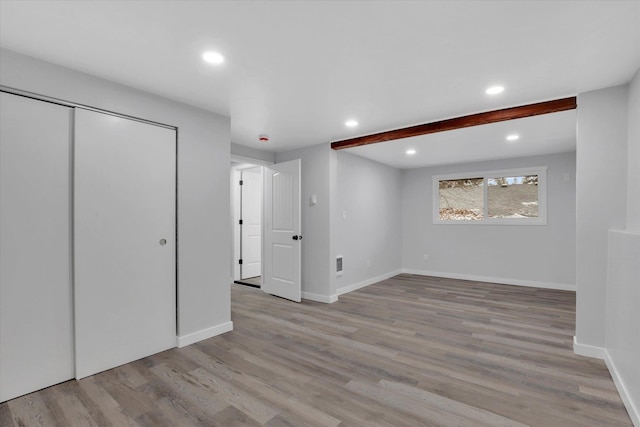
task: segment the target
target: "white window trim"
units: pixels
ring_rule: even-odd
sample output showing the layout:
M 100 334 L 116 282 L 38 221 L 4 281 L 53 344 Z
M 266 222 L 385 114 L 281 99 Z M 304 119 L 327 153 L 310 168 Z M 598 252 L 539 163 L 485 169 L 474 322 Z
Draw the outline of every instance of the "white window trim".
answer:
M 547 225 L 547 166 L 541 166 L 537 167 L 532 167 L 498 170 L 466 172 L 442 175 L 432 175 L 432 211 L 433 224 L 444 225 Z M 511 176 L 525 176 L 528 175 L 538 175 L 538 218 L 488 218 L 488 212 L 487 193 L 488 189 L 487 180 L 491 178 Z M 483 188 L 484 192 L 484 220 L 441 220 L 439 209 L 439 181 L 448 180 L 466 179 L 468 178 L 483 178 L 484 182 Z

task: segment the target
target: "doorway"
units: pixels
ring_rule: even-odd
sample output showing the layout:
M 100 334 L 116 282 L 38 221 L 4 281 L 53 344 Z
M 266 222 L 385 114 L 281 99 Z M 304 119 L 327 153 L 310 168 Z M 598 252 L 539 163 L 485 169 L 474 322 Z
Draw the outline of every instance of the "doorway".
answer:
M 232 156 L 230 172 L 231 197 L 232 255 L 231 264 L 232 282 L 260 288 L 267 293 L 297 302 L 301 302 L 301 249 L 302 245 L 301 220 L 301 159 L 296 159 L 276 164 Z
M 233 278 L 235 283 L 260 288 L 262 282 L 261 278 L 262 272 L 262 226 L 263 214 L 262 210 L 263 198 L 263 166 L 251 163 L 231 161 L 231 181 L 232 185 L 231 194 L 233 233 L 233 249 L 234 257 Z

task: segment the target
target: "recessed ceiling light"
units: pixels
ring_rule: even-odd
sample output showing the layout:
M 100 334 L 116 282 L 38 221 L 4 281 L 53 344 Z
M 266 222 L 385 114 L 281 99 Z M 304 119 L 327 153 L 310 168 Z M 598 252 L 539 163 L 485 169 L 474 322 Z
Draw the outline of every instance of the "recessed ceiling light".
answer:
M 416 154 L 416 150 L 414 149 L 409 149 L 404 152 L 408 155 L 412 155 Z
M 345 123 L 346 126 L 349 127 L 356 127 L 358 124 L 359 123 L 355 120 L 347 120 Z
M 519 139 L 521 137 L 517 134 L 511 134 L 506 137 L 507 141 L 515 141 Z
M 497 86 L 492 86 L 486 89 L 485 93 L 489 95 L 494 95 L 499 94 L 503 92 L 505 88 L 503 86 L 495 85 Z
M 224 56 L 217 52 L 211 51 L 207 51 L 202 54 L 202 59 L 206 62 L 211 64 L 215 64 L 217 65 L 223 63 L 225 59 Z

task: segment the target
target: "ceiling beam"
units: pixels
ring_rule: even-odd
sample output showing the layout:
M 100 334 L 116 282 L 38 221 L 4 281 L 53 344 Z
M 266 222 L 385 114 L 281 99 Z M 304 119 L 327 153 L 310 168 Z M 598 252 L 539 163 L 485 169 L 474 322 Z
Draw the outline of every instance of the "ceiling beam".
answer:
M 496 110 L 464 116 L 393 130 L 337 141 L 331 143 L 331 148 L 337 150 L 405 138 L 487 124 L 558 112 L 575 109 L 577 107 L 576 96 L 560 99 Z

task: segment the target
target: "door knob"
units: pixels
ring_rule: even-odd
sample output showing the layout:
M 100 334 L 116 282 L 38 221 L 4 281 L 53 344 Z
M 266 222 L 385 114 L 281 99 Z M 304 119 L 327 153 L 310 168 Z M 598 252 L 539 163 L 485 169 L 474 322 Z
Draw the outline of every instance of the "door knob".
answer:
M 166 245 L 167 241 L 166 239 L 160 239 L 159 244 L 162 246 Z
M 294 240 L 302 240 L 302 236 L 300 235 L 295 235 L 291 238 Z

